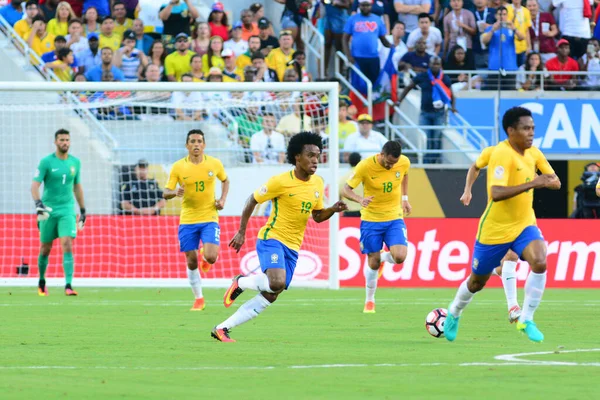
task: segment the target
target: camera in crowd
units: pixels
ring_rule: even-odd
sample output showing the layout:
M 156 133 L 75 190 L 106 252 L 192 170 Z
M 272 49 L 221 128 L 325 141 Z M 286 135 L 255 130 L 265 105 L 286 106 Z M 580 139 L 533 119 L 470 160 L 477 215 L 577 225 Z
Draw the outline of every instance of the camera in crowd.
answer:
M 585 166 L 584 171 L 581 177 L 582 184 L 578 185 L 575 189 L 576 197 L 576 209 L 571 217 L 577 218 L 592 219 L 596 219 L 600 218 L 600 198 L 596 194 L 596 186 L 600 177 L 600 163 L 590 163 Z

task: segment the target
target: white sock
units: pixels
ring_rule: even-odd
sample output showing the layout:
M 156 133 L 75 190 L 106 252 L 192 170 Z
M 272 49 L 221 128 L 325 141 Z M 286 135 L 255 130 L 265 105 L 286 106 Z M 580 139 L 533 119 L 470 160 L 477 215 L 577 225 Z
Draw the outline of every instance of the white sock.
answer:
M 525 284 L 525 294 L 520 322 L 529 321 L 533 321 L 533 316 L 541 301 L 545 287 L 546 281 L 546 272 L 540 274 L 532 272 L 530 272 Z
M 239 308 L 236 312 L 223 322 L 217 326 L 217 329 L 227 328 L 229 330 L 246 322 L 256 317 L 270 305 L 271 303 L 264 298 L 260 293 L 248 301 L 241 306 Z
M 517 262 L 511 261 L 504 261 L 502 268 L 502 275 L 501 277 L 506 297 L 508 309 L 510 310 L 513 306 L 518 306 L 517 297 L 517 283 L 516 274 Z
M 395 264 L 395 262 L 392 256 L 391 257 L 391 252 L 382 252 L 380 256 L 381 260 L 392 264 Z
M 203 296 L 201 282 L 202 282 L 200 274 L 198 269 L 193 270 L 187 269 L 187 274 L 189 282 L 193 292 L 196 299 L 202 298 Z
M 263 273 L 260 273 L 255 275 L 251 275 L 247 277 L 243 277 L 239 278 L 238 283 L 239 287 L 244 290 L 250 289 L 251 290 L 268 292 L 269 293 L 275 293 L 270 289 L 269 281 L 267 275 Z
M 378 274 L 378 270 L 374 270 L 367 266 L 366 265 L 363 272 L 365 277 L 366 295 L 366 302 L 375 302 L 375 294 L 377 286 Z
M 468 278 L 464 281 L 463 281 L 458 290 L 456 295 L 449 308 L 449 311 L 454 317 L 459 318 L 462 312 L 471 301 L 475 293 L 469 291 L 467 286 Z

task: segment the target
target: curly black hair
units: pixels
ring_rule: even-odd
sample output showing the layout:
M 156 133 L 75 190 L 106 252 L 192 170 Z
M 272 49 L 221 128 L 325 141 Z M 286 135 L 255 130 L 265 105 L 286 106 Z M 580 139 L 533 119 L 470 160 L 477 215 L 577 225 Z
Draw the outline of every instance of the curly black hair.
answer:
M 513 107 L 508 110 L 504 114 L 502 122 L 503 128 L 508 137 L 508 128 L 511 127 L 515 128 L 517 127 L 521 117 L 532 117 L 532 114 L 530 110 L 523 107 Z
M 287 149 L 287 162 L 293 165 L 296 165 L 296 161 L 295 156 L 300 154 L 303 150 L 305 145 L 314 145 L 318 147 L 321 152 L 323 148 L 322 139 L 319 134 L 307 131 L 303 131 L 291 137 Z

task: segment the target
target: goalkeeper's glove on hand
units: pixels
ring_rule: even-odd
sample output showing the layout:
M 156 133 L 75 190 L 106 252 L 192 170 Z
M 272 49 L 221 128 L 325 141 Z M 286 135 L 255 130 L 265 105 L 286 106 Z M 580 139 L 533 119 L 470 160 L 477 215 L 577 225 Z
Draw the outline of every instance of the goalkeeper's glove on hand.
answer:
M 79 230 L 83 230 L 86 220 L 86 212 L 85 208 L 80 208 L 80 213 L 79 220 L 77 224 L 78 231 Z
M 48 219 L 52 210 L 50 207 L 45 206 L 41 200 L 36 200 L 35 203 L 36 207 L 37 219 L 39 221 L 44 221 Z

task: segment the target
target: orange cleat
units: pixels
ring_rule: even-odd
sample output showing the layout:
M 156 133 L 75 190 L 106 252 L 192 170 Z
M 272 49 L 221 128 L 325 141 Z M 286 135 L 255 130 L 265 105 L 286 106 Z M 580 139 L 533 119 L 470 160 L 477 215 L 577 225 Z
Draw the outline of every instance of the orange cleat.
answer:
M 68 296 L 78 296 L 78 293 L 74 290 L 73 289 L 69 283 L 65 288 L 65 295 Z
M 205 303 L 203 298 L 199 298 L 197 299 L 196 299 L 191 310 L 192 311 L 200 311 L 204 310 L 205 306 Z
M 41 296 L 47 296 L 49 295 L 47 287 L 45 283 L 45 281 L 40 281 L 38 285 L 38 295 Z
M 216 327 L 212 329 L 211 336 L 212 337 L 217 340 L 223 342 L 237 342 L 229 337 L 229 330 L 226 328 L 219 329 Z
M 200 268 L 203 273 L 207 273 L 210 269 L 212 265 L 205 260 L 203 254 L 204 256 L 204 250 L 202 246 L 199 251 L 199 264 Z
M 375 303 L 370 301 L 367 301 L 365 304 L 364 308 L 363 313 L 375 313 Z
M 226 292 L 224 296 L 224 305 L 227 309 L 232 305 L 237 298 L 242 294 L 244 290 L 239 287 L 238 280 L 244 275 L 239 274 L 233 278 L 232 284 Z

